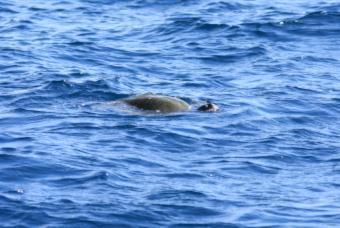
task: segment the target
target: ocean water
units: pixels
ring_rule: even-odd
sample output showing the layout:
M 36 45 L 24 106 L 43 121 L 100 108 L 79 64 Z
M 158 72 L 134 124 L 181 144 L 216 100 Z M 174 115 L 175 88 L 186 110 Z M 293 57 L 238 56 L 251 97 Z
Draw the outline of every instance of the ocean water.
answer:
M 0 2 L 0 227 L 334 227 L 340 224 L 340 1 L 275 0 L 271 1 L 167 0 L 10 0 Z M 210 99 L 222 109 L 216 113 L 187 112 L 170 115 L 138 115 L 95 106 L 147 91 L 179 97 L 192 104 L 200 104 Z

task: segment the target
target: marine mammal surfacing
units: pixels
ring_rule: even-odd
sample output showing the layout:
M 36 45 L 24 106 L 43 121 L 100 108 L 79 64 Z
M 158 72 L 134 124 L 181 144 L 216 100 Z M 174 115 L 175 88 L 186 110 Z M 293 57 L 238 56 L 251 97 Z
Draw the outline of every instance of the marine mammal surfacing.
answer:
M 149 94 L 142 94 L 144 95 L 140 95 L 123 99 L 121 100 L 124 102 L 129 105 L 133 106 L 139 109 L 144 110 L 153 111 L 163 113 L 179 112 L 186 111 L 190 110 L 190 105 L 186 102 L 178 98 L 163 95 Z

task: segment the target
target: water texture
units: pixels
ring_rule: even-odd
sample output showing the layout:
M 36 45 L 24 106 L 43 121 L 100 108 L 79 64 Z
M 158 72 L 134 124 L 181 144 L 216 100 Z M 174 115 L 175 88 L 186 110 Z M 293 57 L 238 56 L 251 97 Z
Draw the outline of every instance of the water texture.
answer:
M 271 1 L 165 0 L 26 0 L 0 1 L 0 227 L 7 227 L 161 227 L 334 227 L 340 223 L 340 6 L 339 1 L 275 0 Z M 93 108 L 93 104 L 99 104 L 146 92 L 152 92 L 178 96 L 195 105 L 209 99 L 220 105 L 221 111 L 217 113 L 190 112 L 171 115 L 135 115 L 117 110 Z

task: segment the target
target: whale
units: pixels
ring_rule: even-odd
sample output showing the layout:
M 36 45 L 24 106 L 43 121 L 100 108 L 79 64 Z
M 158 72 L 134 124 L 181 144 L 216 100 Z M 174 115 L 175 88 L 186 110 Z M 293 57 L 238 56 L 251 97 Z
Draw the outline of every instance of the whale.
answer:
M 123 99 L 120 101 L 137 108 L 142 110 L 158 112 L 162 113 L 181 112 L 188 111 L 192 108 L 191 107 L 188 103 L 183 100 L 178 98 L 165 95 L 149 94 L 141 94 L 143 95 L 139 95 Z
M 121 99 L 119 101 L 135 108 L 145 111 L 149 111 L 157 113 L 166 113 L 183 112 L 192 110 L 192 106 L 182 99 L 175 97 L 166 95 L 147 93 L 148 94 L 143 94 Z M 205 112 L 215 112 L 219 110 L 219 108 L 217 105 L 210 102 L 208 102 L 197 108 L 198 111 Z

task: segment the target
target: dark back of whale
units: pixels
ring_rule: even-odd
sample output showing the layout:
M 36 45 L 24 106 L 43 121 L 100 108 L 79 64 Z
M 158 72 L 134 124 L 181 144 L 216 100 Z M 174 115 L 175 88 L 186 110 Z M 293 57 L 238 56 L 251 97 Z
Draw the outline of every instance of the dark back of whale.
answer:
M 172 97 L 165 96 L 151 95 L 141 95 L 143 96 L 138 96 L 130 98 L 124 99 L 123 101 L 130 105 L 140 109 L 165 113 L 176 112 L 185 111 L 189 110 L 190 106 L 185 102 L 179 99 Z

